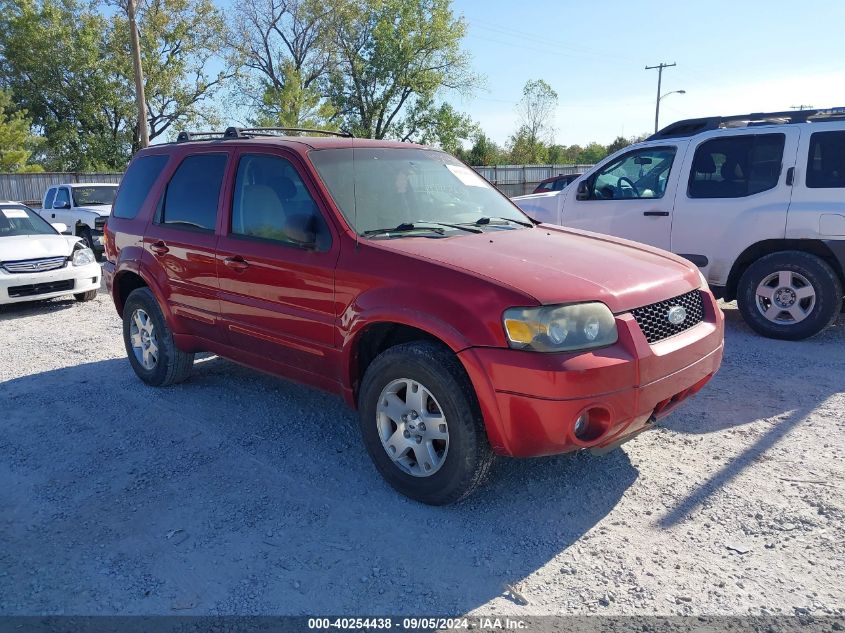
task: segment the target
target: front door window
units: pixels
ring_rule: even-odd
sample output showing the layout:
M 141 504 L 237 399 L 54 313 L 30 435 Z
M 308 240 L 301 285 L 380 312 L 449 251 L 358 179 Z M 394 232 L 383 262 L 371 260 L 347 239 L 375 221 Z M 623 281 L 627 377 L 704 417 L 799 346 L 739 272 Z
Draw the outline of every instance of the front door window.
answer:
M 651 147 L 629 152 L 610 162 L 595 174 L 588 185 L 590 189 L 590 200 L 614 200 L 662 198 L 665 194 L 667 182 L 676 152 L 675 147 Z

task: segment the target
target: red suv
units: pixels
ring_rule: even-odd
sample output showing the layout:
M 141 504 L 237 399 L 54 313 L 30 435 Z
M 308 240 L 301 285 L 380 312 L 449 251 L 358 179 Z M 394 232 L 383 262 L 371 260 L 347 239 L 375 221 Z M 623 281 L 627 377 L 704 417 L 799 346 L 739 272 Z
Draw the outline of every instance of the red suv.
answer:
M 432 148 L 404 143 L 337 137 L 274 136 L 271 131 L 234 129 L 205 140 L 183 133 L 177 143 L 149 147 L 136 155 L 122 181 L 106 231 L 106 280 L 123 323 L 125 346 L 134 372 L 149 385 L 166 386 L 187 378 L 196 352 L 204 351 L 338 394 L 359 411 L 363 441 L 380 473 L 401 493 L 428 504 L 446 504 L 464 497 L 483 480 L 496 454 L 523 457 L 587 449 L 607 450 L 647 428 L 705 385 L 721 364 L 724 317 L 696 267 L 684 259 L 644 245 L 532 222 L 497 190 L 452 156 Z

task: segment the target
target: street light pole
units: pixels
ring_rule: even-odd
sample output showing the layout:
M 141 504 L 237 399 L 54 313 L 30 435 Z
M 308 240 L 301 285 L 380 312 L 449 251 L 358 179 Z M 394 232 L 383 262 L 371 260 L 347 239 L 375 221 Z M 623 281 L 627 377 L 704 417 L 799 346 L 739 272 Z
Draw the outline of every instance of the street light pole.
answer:
M 659 112 L 661 95 L 662 73 L 664 68 L 672 67 L 676 66 L 676 63 L 668 64 L 662 62 L 655 66 L 646 66 L 645 70 L 658 69 L 658 77 L 657 94 L 655 116 L 655 134 L 658 130 Z
M 133 63 L 135 86 L 135 94 L 138 113 L 138 126 L 140 147 L 145 149 L 149 144 L 149 136 L 147 124 L 147 116 L 144 89 L 144 83 L 141 59 L 140 46 L 135 13 L 136 4 L 135 0 L 127 0 L 127 10 L 130 32 L 130 40 Z

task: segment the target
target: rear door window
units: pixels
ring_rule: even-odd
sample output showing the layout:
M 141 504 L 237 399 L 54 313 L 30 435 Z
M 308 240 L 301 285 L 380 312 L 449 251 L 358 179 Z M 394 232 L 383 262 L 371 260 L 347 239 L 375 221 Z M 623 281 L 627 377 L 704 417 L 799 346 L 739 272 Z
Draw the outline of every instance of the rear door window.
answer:
M 136 217 L 142 206 L 150 190 L 161 173 L 169 158 L 165 155 L 148 155 L 137 158 L 132 162 L 123 178 L 113 205 L 112 214 L 116 218 L 132 219 Z
M 157 223 L 177 228 L 207 232 L 213 232 L 216 224 L 219 197 L 228 154 L 220 153 L 202 153 L 188 156 L 182 161 L 169 182 L 157 219 Z
M 694 156 L 689 180 L 688 193 L 689 198 L 735 198 L 748 196 L 774 188 L 778 183 L 781 172 L 785 140 L 785 134 L 766 134 L 726 136 L 705 141 L 698 146 Z
M 47 193 L 45 197 L 44 206 L 45 209 L 49 209 L 52 208 L 53 202 L 55 198 L 56 194 L 56 188 L 50 188 Z
M 807 188 L 845 188 L 845 131 L 833 131 L 829 132 L 816 132 L 811 135 L 808 159 L 806 182 Z

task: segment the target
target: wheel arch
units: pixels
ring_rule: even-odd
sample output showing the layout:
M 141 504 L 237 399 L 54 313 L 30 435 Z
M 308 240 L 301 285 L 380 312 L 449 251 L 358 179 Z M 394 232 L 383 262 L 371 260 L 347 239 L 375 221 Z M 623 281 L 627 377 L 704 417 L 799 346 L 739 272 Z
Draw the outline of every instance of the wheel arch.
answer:
M 783 251 L 797 251 L 815 255 L 830 265 L 839 278 L 840 282 L 845 287 L 845 271 L 841 262 L 827 244 L 823 240 L 800 239 L 772 239 L 758 242 L 748 247 L 737 257 L 730 271 L 723 295 L 725 301 L 736 300 L 739 281 L 746 269 L 757 260 L 764 256 Z
M 449 342 L 450 337 L 441 332 L 436 332 L 434 328 L 420 327 L 420 323 L 413 325 L 395 318 L 385 318 L 367 322 L 356 330 L 346 345 L 346 379 L 350 390 L 351 404 L 357 407 L 358 394 L 361 382 L 368 367 L 377 356 L 388 349 L 397 345 L 414 341 L 429 341 L 440 345 L 454 353 L 465 347 L 453 339 Z

